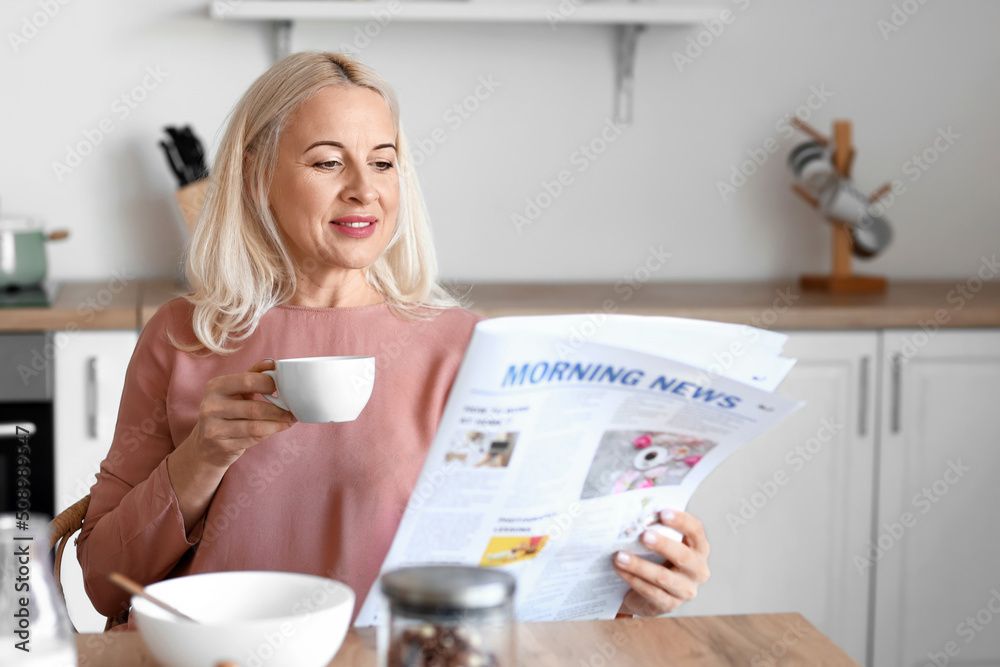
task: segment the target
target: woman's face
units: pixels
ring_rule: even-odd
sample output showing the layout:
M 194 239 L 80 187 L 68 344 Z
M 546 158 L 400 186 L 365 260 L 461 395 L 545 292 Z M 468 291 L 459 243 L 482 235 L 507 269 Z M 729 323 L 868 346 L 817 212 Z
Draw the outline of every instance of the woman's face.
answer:
M 290 118 L 279 140 L 277 164 L 273 175 L 269 203 L 299 271 L 299 278 L 320 286 L 346 280 L 372 264 L 387 246 L 396 224 L 400 196 L 395 145 L 395 131 L 390 110 L 382 97 L 370 89 L 353 86 L 331 86 L 320 90 L 300 106 Z

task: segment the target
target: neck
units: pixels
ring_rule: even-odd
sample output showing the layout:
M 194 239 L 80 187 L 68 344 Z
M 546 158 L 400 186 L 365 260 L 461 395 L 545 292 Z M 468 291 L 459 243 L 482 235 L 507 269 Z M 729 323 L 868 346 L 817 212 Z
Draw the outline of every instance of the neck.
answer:
M 321 283 L 313 282 L 300 275 L 298 277 L 296 292 L 287 303 L 293 305 L 320 308 L 340 308 L 366 306 L 380 304 L 385 301 L 381 294 L 371 287 L 365 279 L 361 271 L 355 271 L 335 281 L 328 280 Z

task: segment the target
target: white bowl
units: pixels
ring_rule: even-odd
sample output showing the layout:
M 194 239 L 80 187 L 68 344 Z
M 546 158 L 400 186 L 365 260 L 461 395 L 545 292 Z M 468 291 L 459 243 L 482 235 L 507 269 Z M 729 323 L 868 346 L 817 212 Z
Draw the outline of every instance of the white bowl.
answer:
M 150 594 L 197 620 L 197 624 L 180 619 L 137 596 L 132 597 L 132 615 L 142 637 L 153 657 L 167 667 L 215 667 L 219 662 L 232 661 L 243 667 L 323 667 L 331 661 L 341 645 L 348 629 L 356 596 L 348 586 L 334 580 L 297 573 L 253 571 L 237 571 L 193 575 L 166 580 L 145 587 Z

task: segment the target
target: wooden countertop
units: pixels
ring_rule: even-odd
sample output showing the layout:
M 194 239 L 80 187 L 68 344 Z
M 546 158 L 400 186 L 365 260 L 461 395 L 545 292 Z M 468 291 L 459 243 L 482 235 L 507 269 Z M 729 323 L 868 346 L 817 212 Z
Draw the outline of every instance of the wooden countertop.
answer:
M 138 308 L 141 298 L 142 283 L 136 280 L 128 281 L 109 280 L 103 282 L 59 283 L 52 306 L 45 308 L 0 308 L 0 331 L 64 331 L 114 329 L 134 329 L 137 323 Z
M 519 665 L 546 666 L 613 665 L 620 667 L 698 666 L 767 664 L 823 666 L 858 665 L 798 613 L 783 614 L 703 617 L 688 617 L 518 624 Z M 156 666 L 137 631 L 76 635 L 79 666 L 103 664 L 108 667 Z M 343 645 L 331 663 L 331 667 L 367 667 L 376 665 L 375 636 L 372 628 L 350 631 Z
M 622 313 L 676 316 L 746 324 L 771 329 L 853 329 L 916 328 L 933 321 L 945 327 L 1000 327 L 1000 283 L 976 280 L 948 282 L 893 282 L 884 294 L 834 294 L 802 291 L 795 282 L 699 283 L 485 284 L 455 287 L 461 294 L 467 294 L 471 309 L 488 316 L 566 313 Z M 0 331 L 140 329 L 164 302 L 182 293 L 183 288 L 170 280 L 113 282 L 67 283 L 60 286 L 52 308 L 9 308 L 0 310 Z
M 472 309 L 490 317 L 527 314 L 612 312 L 645 315 L 665 315 L 745 324 L 770 329 L 842 329 L 917 328 L 936 317 L 949 327 L 1000 327 L 1000 283 L 979 282 L 976 294 L 964 283 L 936 282 L 894 282 L 884 294 L 838 294 L 804 291 L 794 282 L 720 283 L 651 283 L 633 286 L 625 284 L 478 284 L 469 290 Z

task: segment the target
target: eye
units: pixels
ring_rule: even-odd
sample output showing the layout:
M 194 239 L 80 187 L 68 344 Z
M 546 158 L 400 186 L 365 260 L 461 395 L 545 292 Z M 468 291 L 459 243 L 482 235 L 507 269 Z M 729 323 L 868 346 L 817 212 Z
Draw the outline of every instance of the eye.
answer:
M 324 169 L 331 169 L 335 168 L 335 166 L 341 163 L 337 160 L 326 160 L 328 161 L 317 162 L 312 166 Z
M 374 163 L 378 171 L 383 172 L 392 169 L 394 165 L 391 161 L 383 160 L 379 160 Z

